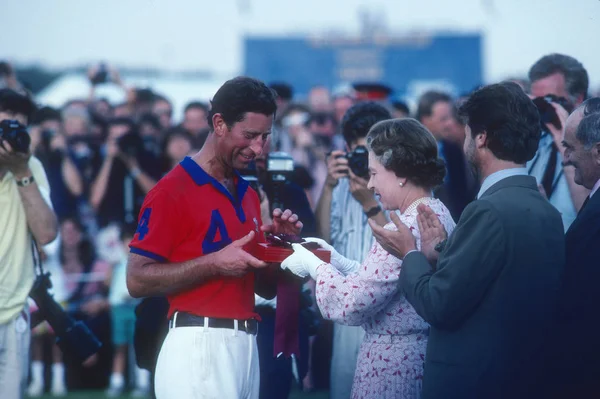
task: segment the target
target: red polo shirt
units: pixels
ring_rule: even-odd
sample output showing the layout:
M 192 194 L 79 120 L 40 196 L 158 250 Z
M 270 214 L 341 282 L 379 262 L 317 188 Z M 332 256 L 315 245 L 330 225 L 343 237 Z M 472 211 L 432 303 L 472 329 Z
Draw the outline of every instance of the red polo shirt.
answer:
M 243 237 L 252 230 L 256 231 L 255 244 L 264 237 L 260 232 L 261 219 L 260 202 L 257 194 L 239 174 L 236 179 L 237 202 L 218 181 L 204 171 L 195 161 L 187 157 L 161 180 L 157 184 L 147 195 L 140 213 L 137 231 L 130 245 L 131 252 L 167 263 L 175 263 L 187 261 L 219 250 L 234 241 Z M 254 311 L 254 273 L 248 273 L 243 278 L 225 277 L 216 277 L 187 291 L 168 296 L 170 305 L 169 318 L 176 311 L 183 311 L 200 316 L 235 319 L 259 318 Z

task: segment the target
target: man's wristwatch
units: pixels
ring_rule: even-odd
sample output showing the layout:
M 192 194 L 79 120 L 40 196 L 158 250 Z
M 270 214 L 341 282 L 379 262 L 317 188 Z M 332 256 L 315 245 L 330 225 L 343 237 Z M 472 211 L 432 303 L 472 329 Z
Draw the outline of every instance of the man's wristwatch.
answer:
M 445 247 L 447 242 L 447 239 L 444 239 L 436 245 L 435 244 L 434 250 L 440 253 L 441 253 Z
M 365 212 L 365 215 L 369 218 L 373 217 L 378 214 L 382 210 L 380 206 L 378 205 L 374 207 Z
M 15 177 L 16 183 L 19 187 L 26 187 L 32 184 L 35 180 L 33 174 L 32 176 L 21 178 L 23 179 L 16 179 Z

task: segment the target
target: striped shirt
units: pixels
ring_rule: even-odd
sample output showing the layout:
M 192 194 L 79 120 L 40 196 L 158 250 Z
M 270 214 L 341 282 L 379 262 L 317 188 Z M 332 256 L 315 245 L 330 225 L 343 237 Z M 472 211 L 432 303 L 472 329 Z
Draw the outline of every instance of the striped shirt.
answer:
M 349 178 L 342 178 L 334 189 L 332 195 L 330 224 L 331 244 L 340 254 L 350 259 L 361 262 L 365 259 L 373 243 L 373 238 L 372 231 L 367 221 L 368 219 L 363 211 L 362 206 L 352 195 L 350 191 Z

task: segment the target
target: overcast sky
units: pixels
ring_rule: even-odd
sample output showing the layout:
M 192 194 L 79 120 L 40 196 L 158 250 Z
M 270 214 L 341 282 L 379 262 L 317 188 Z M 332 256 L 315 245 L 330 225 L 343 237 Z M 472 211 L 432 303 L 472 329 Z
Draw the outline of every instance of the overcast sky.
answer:
M 428 30 L 479 31 L 484 34 L 484 78 L 489 82 L 517 74 L 526 74 L 528 68 L 539 57 L 550 52 L 562 52 L 578 58 L 587 69 L 594 86 L 600 86 L 600 52 L 597 47 L 600 36 L 600 0 L 300 0 L 217 0 L 2 0 L 0 47 L 0 56 L 19 63 L 37 63 L 59 67 L 104 60 L 120 65 L 140 67 L 149 66 L 170 69 L 207 69 L 225 75 L 232 75 L 243 71 L 242 41 L 244 34 L 283 35 L 293 33 L 316 33 L 334 29 L 356 34 L 359 29 L 358 10 L 366 5 L 384 12 L 388 26 L 395 30 Z

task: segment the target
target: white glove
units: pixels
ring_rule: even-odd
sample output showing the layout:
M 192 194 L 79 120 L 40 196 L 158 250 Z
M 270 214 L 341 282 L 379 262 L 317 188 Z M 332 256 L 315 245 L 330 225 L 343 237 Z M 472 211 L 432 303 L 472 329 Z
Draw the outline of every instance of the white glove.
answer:
M 309 237 L 304 239 L 305 241 L 317 243 L 324 249 L 330 251 L 331 255 L 331 264 L 335 267 L 341 272 L 345 275 L 355 272 L 359 269 L 360 263 L 356 261 L 346 258 L 336 251 L 334 247 L 329 244 L 324 240 L 319 238 Z
M 292 246 L 294 253 L 286 258 L 281 264 L 282 270 L 289 269 L 294 274 L 303 278 L 309 275 L 314 279 L 317 280 L 317 267 L 325 263 L 310 251 L 305 248 L 300 244 L 293 243 Z

